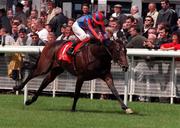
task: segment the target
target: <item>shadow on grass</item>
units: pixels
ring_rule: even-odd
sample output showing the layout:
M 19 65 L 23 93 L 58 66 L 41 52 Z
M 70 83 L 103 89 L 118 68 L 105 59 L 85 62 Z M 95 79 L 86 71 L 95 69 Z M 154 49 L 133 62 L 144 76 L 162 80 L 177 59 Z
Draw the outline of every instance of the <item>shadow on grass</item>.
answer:
M 48 108 L 44 109 L 38 109 L 44 111 L 59 112 L 64 112 L 79 113 L 89 113 L 96 114 L 94 113 L 98 114 L 102 114 L 100 113 L 105 114 L 113 114 L 122 115 L 126 115 L 141 116 L 146 116 L 146 115 L 141 113 L 140 115 L 140 113 L 135 111 L 135 112 L 131 114 L 127 114 L 125 111 L 121 110 L 122 111 L 114 110 L 115 111 L 111 110 L 93 110 L 95 109 L 90 110 L 78 109 L 74 112 L 70 110 L 72 109 L 61 108 L 57 109 L 58 108 L 52 109 L 54 108 Z

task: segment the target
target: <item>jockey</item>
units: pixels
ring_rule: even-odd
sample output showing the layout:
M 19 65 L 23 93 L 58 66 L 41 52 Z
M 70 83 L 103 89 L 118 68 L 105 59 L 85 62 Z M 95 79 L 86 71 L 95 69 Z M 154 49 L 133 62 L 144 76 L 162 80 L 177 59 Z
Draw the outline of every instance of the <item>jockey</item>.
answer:
M 74 49 L 78 42 L 84 41 L 89 39 L 93 36 L 97 39 L 101 41 L 101 43 L 104 39 L 103 35 L 105 34 L 104 17 L 104 16 L 101 12 L 97 12 L 90 15 L 85 15 L 77 19 L 73 25 L 72 26 L 72 30 L 74 33 L 78 38 L 78 40 L 74 41 L 73 40 L 73 44 L 72 47 L 66 52 L 70 55 L 74 55 L 73 54 Z M 100 31 L 98 34 L 95 29 L 98 28 L 99 26 Z

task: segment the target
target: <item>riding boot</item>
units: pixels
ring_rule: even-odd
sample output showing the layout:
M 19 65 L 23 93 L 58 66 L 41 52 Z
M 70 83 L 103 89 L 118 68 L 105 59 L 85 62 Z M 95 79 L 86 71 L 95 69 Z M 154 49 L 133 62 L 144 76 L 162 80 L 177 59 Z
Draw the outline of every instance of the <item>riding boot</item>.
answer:
M 77 44 L 77 42 L 75 41 L 71 41 L 73 42 L 72 47 L 68 49 L 67 54 L 69 55 L 73 55 L 74 53 L 74 49 Z

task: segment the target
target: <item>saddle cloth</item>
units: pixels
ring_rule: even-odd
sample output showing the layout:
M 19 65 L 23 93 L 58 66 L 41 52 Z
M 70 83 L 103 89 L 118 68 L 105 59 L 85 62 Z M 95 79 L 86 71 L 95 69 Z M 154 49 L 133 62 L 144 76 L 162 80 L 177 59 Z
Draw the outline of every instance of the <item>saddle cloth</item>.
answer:
M 59 61 L 65 61 L 69 63 L 72 63 L 72 56 L 68 55 L 67 52 L 69 48 L 71 48 L 73 43 L 70 41 L 66 42 L 62 47 L 60 47 L 57 53 L 57 57 Z M 84 46 L 84 43 L 85 45 L 88 41 L 89 40 L 85 40 L 83 41 L 79 43 L 78 43 L 74 49 L 74 55 L 78 52 L 80 48 Z

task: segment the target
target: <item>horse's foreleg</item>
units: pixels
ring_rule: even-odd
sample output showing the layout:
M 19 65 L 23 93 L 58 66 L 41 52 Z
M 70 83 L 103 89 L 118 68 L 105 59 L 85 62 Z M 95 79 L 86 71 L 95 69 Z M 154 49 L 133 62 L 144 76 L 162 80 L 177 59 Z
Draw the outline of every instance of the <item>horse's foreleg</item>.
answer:
M 80 94 L 81 88 L 83 84 L 84 81 L 80 78 L 78 78 L 76 82 L 75 92 L 73 105 L 72 108 L 71 112 L 72 111 L 75 111 L 76 107 L 76 104 L 78 100 Z
M 126 111 L 129 111 L 128 107 L 124 104 L 118 93 L 117 89 L 115 88 L 113 80 L 112 75 L 113 74 L 109 73 L 107 74 L 103 77 L 102 78 L 106 83 L 107 84 L 111 91 L 115 96 L 118 100 L 120 104 L 122 109 L 125 110 L 127 113 L 131 113 L 132 112 L 128 112 Z
M 44 79 L 39 88 L 32 98 L 26 101 L 26 105 L 29 105 L 36 101 L 39 95 L 40 95 L 44 88 L 46 88 L 48 85 L 50 83 L 60 74 L 64 71 L 63 69 L 59 69 L 55 68 L 56 69 L 51 70 L 49 73 Z

